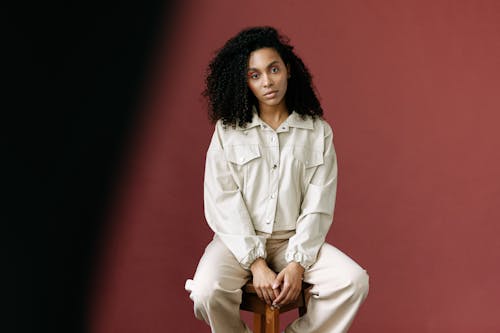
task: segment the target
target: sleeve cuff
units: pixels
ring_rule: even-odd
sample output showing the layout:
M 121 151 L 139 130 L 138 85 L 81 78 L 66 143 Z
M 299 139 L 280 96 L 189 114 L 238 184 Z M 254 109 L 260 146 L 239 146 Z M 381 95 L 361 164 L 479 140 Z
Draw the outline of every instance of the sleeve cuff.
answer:
M 297 252 L 287 252 L 285 256 L 286 261 L 289 263 L 293 261 L 299 263 L 303 268 L 307 270 L 314 262 L 314 258 L 312 258 L 308 256 L 303 253 Z
M 258 258 L 264 258 L 264 260 L 267 256 L 266 250 L 262 244 L 258 244 L 257 246 L 250 250 L 246 257 L 243 258 L 240 262 L 240 264 L 244 269 L 249 270 L 252 263 Z

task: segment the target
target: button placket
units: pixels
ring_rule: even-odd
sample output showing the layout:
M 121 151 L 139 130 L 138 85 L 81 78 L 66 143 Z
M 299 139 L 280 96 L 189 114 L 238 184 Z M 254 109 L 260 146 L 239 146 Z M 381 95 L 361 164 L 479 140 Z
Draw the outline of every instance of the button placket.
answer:
M 277 206 L 277 200 L 279 180 L 279 171 L 278 167 L 279 163 L 280 150 L 278 137 L 276 132 L 273 131 L 271 135 L 270 140 L 271 144 L 269 145 L 271 162 L 272 163 L 271 168 L 270 179 L 268 191 L 269 194 L 264 216 L 266 225 L 267 232 L 272 233 L 275 217 Z

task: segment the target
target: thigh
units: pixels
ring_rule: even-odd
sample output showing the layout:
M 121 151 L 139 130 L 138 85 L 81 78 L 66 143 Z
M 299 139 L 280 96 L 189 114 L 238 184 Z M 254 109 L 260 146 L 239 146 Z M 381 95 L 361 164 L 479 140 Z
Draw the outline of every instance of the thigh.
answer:
M 304 281 L 314 285 L 313 290 L 324 284 L 337 285 L 338 287 L 348 285 L 360 279 L 363 279 L 367 275 L 365 270 L 361 267 L 351 258 L 335 247 L 325 242 L 320 249 L 316 262 L 304 273 Z
M 195 288 L 212 289 L 217 286 L 219 288 L 230 290 L 240 289 L 250 277 L 250 272 L 242 268 L 241 266 L 234 256 L 218 237 L 215 237 L 208 245 L 198 265 L 195 275 L 193 279 Z
M 287 262 L 285 256 L 288 244 L 288 239 L 282 240 L 278 240 L 268 239 L 266 243 L 266 248 L 267 256 L 266 260 L 269 267 L 270 268 L 277 273 L 278 273 L 286 267 L 288 263 Z

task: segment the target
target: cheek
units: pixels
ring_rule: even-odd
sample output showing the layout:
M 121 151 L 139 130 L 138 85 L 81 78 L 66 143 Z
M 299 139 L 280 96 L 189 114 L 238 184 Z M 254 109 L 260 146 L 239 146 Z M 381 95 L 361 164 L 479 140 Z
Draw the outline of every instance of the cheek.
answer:
M 286 92 L 288 85 L 288 81 L 286 77 L 281 83 L 282 90 L 284 90 Z
M 249 81 L 248 83 L 247 81 L 247 84 L 249 88 L 254 95 L 256 95 L 257 87 L 256 89 L 255 83 Z

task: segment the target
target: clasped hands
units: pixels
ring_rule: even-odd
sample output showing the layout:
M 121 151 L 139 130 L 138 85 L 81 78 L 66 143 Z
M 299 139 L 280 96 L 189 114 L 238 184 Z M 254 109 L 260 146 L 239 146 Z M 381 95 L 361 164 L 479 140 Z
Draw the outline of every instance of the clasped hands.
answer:
M 252 264 L 250 268 L 253 275 L 253 284 L 259 298 L 266 302 L 267 304 L 277 308 L 295 301 L 300 294 L 302 286 L 302 280 L 304 269 L 298 262 L 291 262 L 278 274 L 269 268 L 266 262 L 263 258 L 257 258 Z

